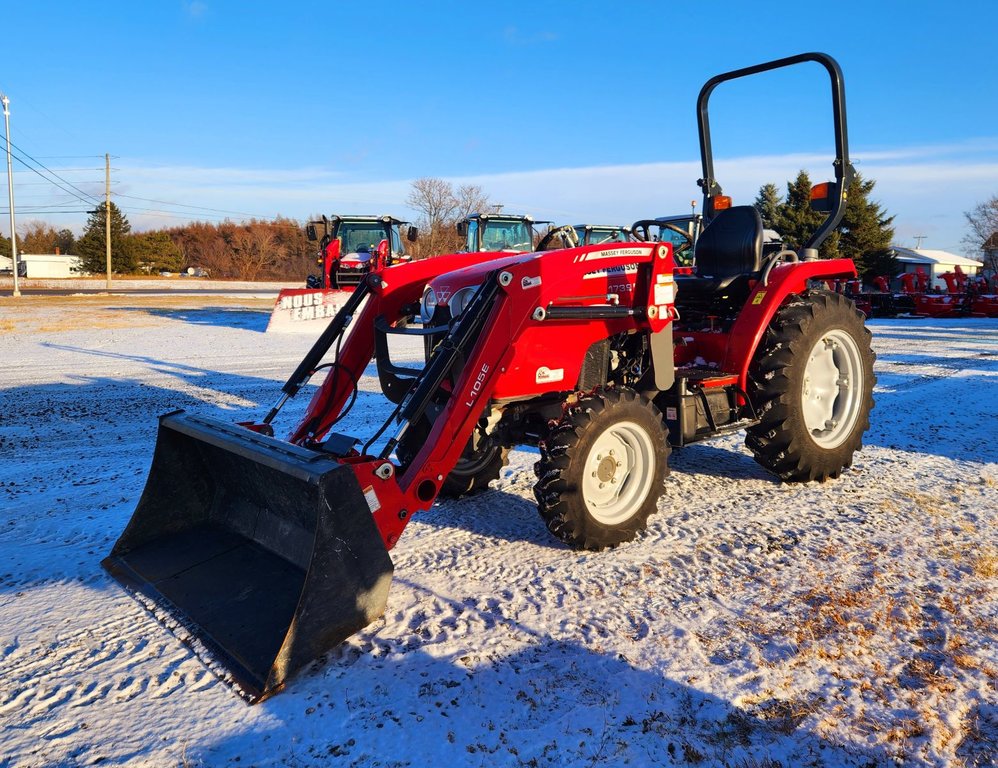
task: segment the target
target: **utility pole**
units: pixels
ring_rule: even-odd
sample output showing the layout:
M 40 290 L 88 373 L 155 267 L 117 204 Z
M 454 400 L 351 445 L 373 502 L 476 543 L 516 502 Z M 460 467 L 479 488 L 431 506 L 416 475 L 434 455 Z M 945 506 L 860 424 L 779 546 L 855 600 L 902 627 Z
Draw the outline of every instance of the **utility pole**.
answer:
M 0 101 L 3 107 L 7 150 L 7 167 L 9 202 L 11 251 L 13 278 L 13 291 L 12 296 L 16 298 L 21 296 L 19 289 L 19 283 L 16 239 L 15 214 L 10 141 L 9 116 L 9 98 L 4 94 L 0 93 Z
M 106 178 L 105 225 L 106 255 L 106 269 L 107 273 L 106 282 L 106 288 L 109 292 L 112 286 L 111 251 L 111 222 L 110 199 L 110 171 L 109 152 L 105 154 L 106 163 Z
M 917 240 L 915 250 L 917 250 L 920 248 L 921 242 L 924 238 L 925 240 L 927 236 L 923 235 L 914 235 L 916 236 L 912 236 Z

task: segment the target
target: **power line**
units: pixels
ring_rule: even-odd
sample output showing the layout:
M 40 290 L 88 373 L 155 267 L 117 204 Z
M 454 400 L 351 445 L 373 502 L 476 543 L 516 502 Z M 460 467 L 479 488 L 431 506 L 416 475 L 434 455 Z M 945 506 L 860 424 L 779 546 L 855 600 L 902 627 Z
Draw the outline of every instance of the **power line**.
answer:
M 212 208 L 187 204 L 175 203 L 173 202 L 134 196 L 121 193 L 114 193 L 115 197 L 131 199 L 179 207 L 237 215 L 248 216 L 255 218 L 268 218 L 258 214 L 254 214 L 246 212 Z
M 164 211 L 160 209 L 148 208 L 124 207 L 118 206 L 123 213 L 141 213 L 146 215 L 177 219 L 190 219 L 192 215 L 182 212 L 176 212 Z M 205 214 L 206 217 L 211 217 L 216 219 L 223 220 L 228 217 L 215 214 Z
M 18 182 L 18 187 L 31 186 L 51 186 L 55 184 L 50 179 L 43 182 Z M 78 181 L 75 183 L 92 184 L 102 183 L 103 180 L 76 180 Z M 116 181 L 112 181 L 112 184 L 116 184 L 121 182 Z
M 13 153 L 12 156 L 23 166 L 37 175 L 51 185 L 55 186 L 64 192 L 87 204 L 93 204 L 98 202 L 96 198 L 92 197 L 88 199 L 87 194 L 73 185 L 66 182 L 71 189 L 47 177 L 38 170 L 30 165 L 22 158 Z M 45 168 L 45 166 L 40 167 Z
M 63 209 L 57 210 L 26 210 L 19 208 L 15 208 L 15 212 L 18 214 L 70 214 L 89 213 L 89 211 L 81 209 L 79 210 L 67 210 Z M 9 213 L 9 208 L 0 209 L 0 213 Z
M 12 142 L 10 142 L 12 147 L 25 156 L 34 163 L 59 180 L 70 187 L 84 197 L 77 198 L 86 203 L 98 203 L 99 199 L 80 189 L 67 180 L 61 177 L 35 158 Z M 30 166 L 21 158 L 17 157 L 18 161 L 44 179 L 46 177 L 42 173 Z M 66 188 L 55 182 L 51 182 L 65 191 L 70 192 Z

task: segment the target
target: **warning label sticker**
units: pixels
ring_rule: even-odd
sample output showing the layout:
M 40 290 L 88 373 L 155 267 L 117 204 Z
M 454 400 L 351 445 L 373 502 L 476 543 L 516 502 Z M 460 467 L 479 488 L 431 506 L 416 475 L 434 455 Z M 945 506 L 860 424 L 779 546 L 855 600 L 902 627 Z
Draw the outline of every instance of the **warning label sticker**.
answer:
M 368 486 L 363 491 L 365 499 L 372 514 L 379 510 L 381 505 L 373 486 Z

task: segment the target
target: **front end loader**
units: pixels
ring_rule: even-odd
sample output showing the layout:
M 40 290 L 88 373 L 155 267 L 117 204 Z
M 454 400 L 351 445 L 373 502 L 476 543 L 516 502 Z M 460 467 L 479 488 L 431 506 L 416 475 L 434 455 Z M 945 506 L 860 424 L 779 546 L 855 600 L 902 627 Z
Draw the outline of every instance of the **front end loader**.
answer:
M 367 274 L 282 388 L 280 399 L 261 421 L 230 424 L 178 411 L 162 417 L 151 473 L 135 514 L 103 564 L 118 580 L 139 594 L 164 622 L 182 625 L 253 702 L 277 692 L 294 673 L 385 611 L 393 568 L 389 553 L 414 515 L 428 509 L 441 494 L 458 496 L 484 489 L 514 445 L 538 446 L 535 492 L 539 512 L 550 533 L 572 546 L 600 551 L 638 537 L 664 494 L 670 448 L 741 429 L 758 461 L 786 481 L 827 480 L 848 467 L 865 431 L 872 402 L 873 357 L 862 318 L 845 298 L 816 287 L 824 281 L 856 276 L 852 261 L 812 259 L 819 242 L 841 219 L 848 166 L 841 73 L 824 54 L 805 54 L 713 78 L 700 94 L 705 206 L 711 221 L 697 241 L 694 267 L 677 270 L 669 242 L 621 242 L 524 253 L 458 253 Z M 809 61 L 823 65 L 832 79 L 838 154 L 824 224 L 801 252 L 764 253 L 761 220 L 751 207 L 727 207 L 712 171 L 706 104 L 713 87 L 727 79 Z M 334 431 L 356 399 L 361 376 L 374 357 L 387 417 L 370 435 L 352 436 Z M 275 439 L 273 426 L 281 408 L 321 369 L 326 376 L 286 439 Z M 426 356 L 421 366 L 392 361 L 393 336 L 421 336 Z

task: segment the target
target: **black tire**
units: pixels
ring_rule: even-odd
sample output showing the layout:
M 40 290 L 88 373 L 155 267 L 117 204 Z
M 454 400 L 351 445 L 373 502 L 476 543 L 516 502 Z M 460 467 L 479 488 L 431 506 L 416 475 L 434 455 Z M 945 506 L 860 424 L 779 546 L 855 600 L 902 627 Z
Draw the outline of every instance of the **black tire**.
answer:
M 875 381 L 870 331 L 865 327 L 864 317 L 852 301 L 838 293 L 809 290 L 780 309 L 767 330 L 750 369 L 750 395 L 759 413 L 760 422 L 747 430 L 746 444 L 758 463 L 785 481 L 823 481 L 836 477 L 852 463 L 854 453 L 862 448 L 862 436 L 869 427 L 869 414 L 874 405 L 872 394 Z
M 449 498 L 456 498 L 481 492 L 487 489 L 490 482 L 499 478 L 503 467 L 507 464 L 508 449 L 487 437 L 480 441 L 477 449 L 473 445 L 476 436 L 473 436 L 453 469 L 444 480 L 440 490 L 440 495 Z
M 648 518 L 656 509 L 668 469 L 669 447 L 666 428 L 658 408 L 632 390 L 621 388 L 585 397 L 569 410 L 541 447 L 541 458 L 535 467 L 538 479 L 534 489 L 539 511 L 549 530 L 558 538 L 575 547 L 598 551 L 631 540 L 646 526 Z M 613 456 L 614 446 L 623 450 L 626 466 L 622 466 L 620 455 Z

